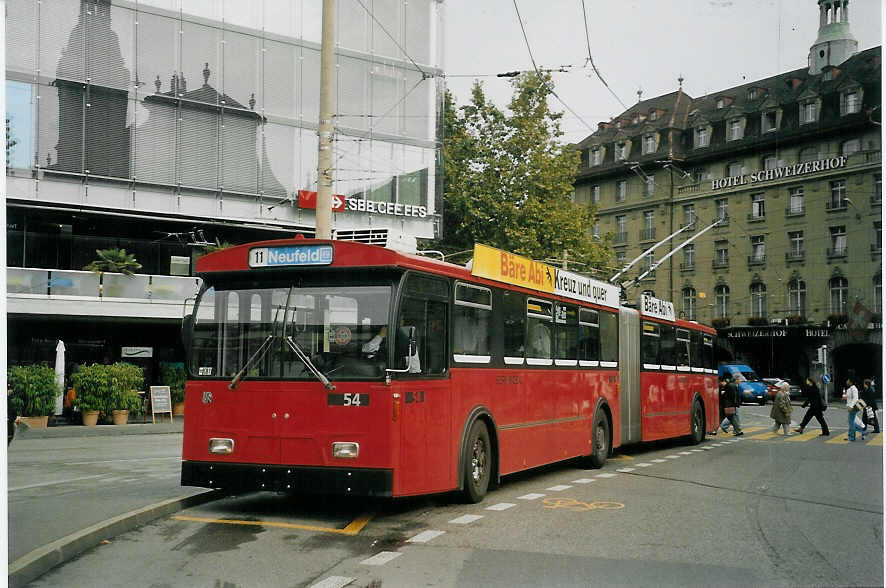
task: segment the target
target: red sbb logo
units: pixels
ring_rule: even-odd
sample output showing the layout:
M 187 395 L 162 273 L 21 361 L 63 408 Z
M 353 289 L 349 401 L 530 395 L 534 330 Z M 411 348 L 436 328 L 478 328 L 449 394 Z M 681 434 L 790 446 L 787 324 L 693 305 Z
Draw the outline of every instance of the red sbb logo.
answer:
M 298 192 L 298 204 L 299 208 L 316 209 L 317 205 L 317 197 L 318 195 L 316 191 L 300 190 Z M 347 198 L 343 195 L 334 194 L 332 197 L 332 210 L 336 212 L 343 212 L 346 208 Z

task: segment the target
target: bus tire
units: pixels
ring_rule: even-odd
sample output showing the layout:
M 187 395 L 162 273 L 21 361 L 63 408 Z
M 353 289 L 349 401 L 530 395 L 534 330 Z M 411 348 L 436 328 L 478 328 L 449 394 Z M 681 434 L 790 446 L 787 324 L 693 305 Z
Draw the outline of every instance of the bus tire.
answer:
M 690 428 L 691 426 L 689 440 L 692 445 L 698 445 L 704 440 L 706 431 L 704 410 L 700 401 L 697 399 L 693 401 Z
M 492 460 L 490 439 L 488 430 L 484 422 L 478 419 L 472 425 L 468 439 L 464 464 L 464 487 L 463 492 L 466 501 L 470 503 L 478 503 L 485 497 L 490 483 Z
M 592 468 L 602 468 L 606 461 L 610 448 L 610 428 L 608 418 L 603 410 L 596 410 L 592 432 L 592 453 L 587 457 Z

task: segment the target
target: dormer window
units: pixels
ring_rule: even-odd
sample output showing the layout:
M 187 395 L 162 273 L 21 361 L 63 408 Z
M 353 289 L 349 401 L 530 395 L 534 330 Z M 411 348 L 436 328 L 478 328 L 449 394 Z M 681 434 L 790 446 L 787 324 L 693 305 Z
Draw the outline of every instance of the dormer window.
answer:
M 654 110 L 652 110 L 649 114 L 649 119 L 650 121 L 654 121 L 658 119 L 658 111 Z
M 727 136 L 727 140 L 731 141 L 738 140 L 743 138 L 744 125 L 744 121 L 740 118 L 728 120 Z
M 766 111 L 762 114 L 762 121 L 761 128 L 764 133 L 777 131 L 778 125 L 778 114 L 777 110 L 774 109 Z
M 861 102 L 860 91 L 857 89 L 851 89 L 844 92 L 841 97 L 841 116 L 847 115 L 860 112 Z
M 622 121 L 620 120 L 619 119 L 616 123 L 616 128 L 620 129 L 622 126 Z
M 600 147 L 595 147 L 590 150 L 590 166 L 597 166 L 601 164 L 602 155 Z
M 627 146 L 626 142 L 620 142 L 615 145 L 615 160 L 619 161 L 627 159 Z
M 725 106 L 725 100 L 722 98 L 718 98 L 716 101 L 716 108 L 719 109 L 723 109 Z
M 649 134 L 644 136 L 643 141 L 643 155 L 653 153 L 656 151 L 656 138 L 654 134 Z
M 707 126 L 699 127 L 694 129 L 694 147 L 696 148 L 707 147 L 709 144 L 709 130 Z
M 749 88 L 747 92 L 747 99 L 749 100 L 753 100 L 757 98 L 758 96 L 758 89 L 756 88 Z
M 632 121 L 633 124 L 637 124 L 640 122 L 640 118 L 639 114 L 634 114 Z
M 801 124 L 807 124 L 817 122 L 818 118 L 818 102 L 815 100 L 811 100 L 800 104 L 800 118 Z

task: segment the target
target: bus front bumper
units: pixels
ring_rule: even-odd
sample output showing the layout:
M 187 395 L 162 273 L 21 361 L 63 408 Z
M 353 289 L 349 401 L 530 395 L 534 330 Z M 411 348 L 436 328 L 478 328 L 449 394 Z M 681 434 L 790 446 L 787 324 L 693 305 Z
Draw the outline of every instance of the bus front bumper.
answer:
M 386 497 L 392 497 L 393 478 L 392 471 L 387 469 L 363 469 L 225 463 L 211 462 L 182 461 L 181 485 L 214 488 L 236 491 L 259 491 L 264 490 L 302 493 Z

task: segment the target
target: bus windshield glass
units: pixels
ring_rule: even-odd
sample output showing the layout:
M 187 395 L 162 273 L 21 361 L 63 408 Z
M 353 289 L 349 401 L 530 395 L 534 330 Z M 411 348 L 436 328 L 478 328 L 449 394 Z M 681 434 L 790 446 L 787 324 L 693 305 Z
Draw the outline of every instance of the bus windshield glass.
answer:
M 286 287 L 226 289 L 211 287 L 203 292 L 195 306 L 189 370 L 195 378 L 317 380 L 310 364 L 332 381 L 384 378 L 387 358 L 387 324 L 391 299 L 391 286 L 350 286 Z M 309 361 L 301 360 L 293 347 L 304 352 Z

